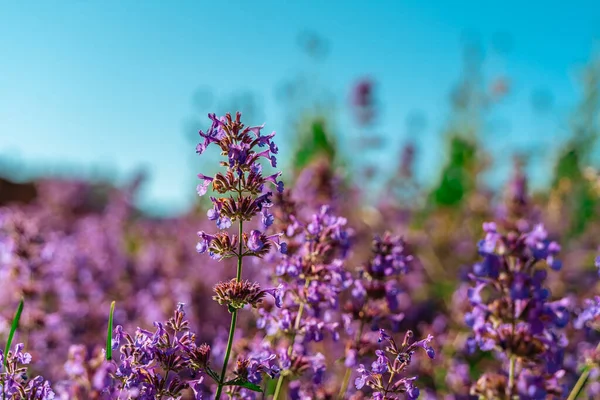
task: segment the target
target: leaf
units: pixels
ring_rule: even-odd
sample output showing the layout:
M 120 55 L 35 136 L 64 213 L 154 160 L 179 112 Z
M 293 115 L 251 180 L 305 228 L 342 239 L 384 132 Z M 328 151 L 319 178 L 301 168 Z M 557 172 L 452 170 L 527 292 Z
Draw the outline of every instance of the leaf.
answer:
M 108 361 L 112 360 L 112 341 L 113 321 L 114 315 L 115 301 L 112 301 L 110 308 L 108 324 L 106 344 L 106 360 Z
M 224 386 L 237 386 L 241 387 L 257 392 L 262 392 L 262 389 L 257 385 L 249 382 L 241 378 L 238 378 L 224 383 Z
M 24 300 L 25 299 L 21 298 L 17 309 L 12 322 L 11 327 L 7 341 L 4 353 L 4 357 L 3 364 L 4 368 L 6 368 L 7 360 L 7 355 L 10 349 L 14 334 L 18 326 L 19 321 L 23 310 L 24 304 Z
M 206 373 L 211 377 L 217 382 L 221 381 L 220 380 L 220 378 L 216 372 L 214 371 L 209 367 L 206 368 Z

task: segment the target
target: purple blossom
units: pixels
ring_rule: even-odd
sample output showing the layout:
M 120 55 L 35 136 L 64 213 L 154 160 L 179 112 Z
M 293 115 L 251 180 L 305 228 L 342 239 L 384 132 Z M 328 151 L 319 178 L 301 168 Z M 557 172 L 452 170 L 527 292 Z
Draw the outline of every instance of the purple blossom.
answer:
M 514 357 L 524 366 L 518 377 L 527 373 L 549 376 L 561 370 L 565 341 L 555 331 L 566 326 L 569 319 L 568 300 L 551 301 L 548 290 L 543 286 L 548 274 L 546 267 L 557 271 L 561 266 L 560 261 L 555 258 L 561 247 L 555 242 L 549 241 L 547 232 L 542 225 L 536 225 L 531 232 L 511 232 L 505 235 L 499 233 L 495 223 L 484 224 L 485 238 L 478 247 L 485 260 L 475 265 L 474 272 L 470 277 L 474 286 L 469 289 L 468 297 L 473 309 L 465 315 L 465 322 L 473 329 L 474 340 L 468 342 L 471 351 L 475 342 L 483 352 L 492 350 Z M 495 385 L 490 380 L 505 379 L 497 374 L 488 374 L 481 377 L 471 389 L 478 394 L 486 393 L 484 388 Z M 510 397 L 518 390 L 521 395 L 530 396 L 533 386 L 508 388 Z M 545 377 L 536 387 L 543 388 L 550 384 Z M 544 397 L 547 393 L 544 388 L 540 395 Z
M 430 335 L 425 339 L 414 342 L 410 341 L 413 335 L 411 331 L 407 332 L 401 345 L 397 345 L 393 338 L 382 329 L 379 334 L 379 341 L 386 343 L 385 351 L 377 350 L 376 353 L 377 358 L 371 365 L 370 371 L 361 363 L 356 370 L 360 375 L 355 379 L 355 386 L 358 390 L 362 390 L 366 387 L 371 388 L 373 398 L 389 399 L 397 397 L 391 397 L 404 393 L 408 398 L 417 399 L 420 393 L 418 388 L 413 384 L 417 377 L 406 377 L 406 370 L 410 365 L 412 361 L 412 357 L 418 348 L 424 349 L 430 358 L 434 358 L 434 353 L 433 349 L 429 344 L 434 338 Z
M 0 389 L 4 397 L 12 399 L 21 398 L 25 398 L 33 400 L 51 400 L 55 398 L 55 394 L 51 387 L 49 382 L 40 376 L 36 376 L 28 381 L 27 374 L 27 369 L 26 365 L 30 363 L 32 359 L 31 355 L 24 351 L 24 345 L 20 343 L 15 346 L 13 351 L 9 351 L 6 355 L 0 350 L 0 359 L 3 363 L 6 356 L 5 366 L 0 373 Z
M 249 235 L 247 243 L 248 250 L 249 249 L 256 252 L 259 251 L 263 248 L 264 244 L 264 243 L 261 239 L 261 232 L 257 230 L 252 230 Z
M 199 396 L 197 386 L 200 373 L 207 368 L 206 349 L 202 346 L 197 346 L 195 342 L 195 334 L 189 330 L 189 323 L 185 318 L 185 314 L 182 306 L 178 306 L 173 315 L 167 322 L 154 322 L 156 328 L 154 332 L 138 328 L 133 336 L 123 332 L 122 328 L 116 327 L 114 342 L 119 342 L 120 362 L 114 375 L 117 382 L 114 387 L 120 392 L 135 394 L 144 398 L 149 396 L 160 397 L 180 397 L 185 389 L 190 385 L 196 385 L 196 399 Z
M 596 296 L 592 299 L 584 299 L 584 307 L 575 320 L 574 325 L 577 329 L 581 329 L 587 327 L 596 329 L 600 328 L 600 296 Z

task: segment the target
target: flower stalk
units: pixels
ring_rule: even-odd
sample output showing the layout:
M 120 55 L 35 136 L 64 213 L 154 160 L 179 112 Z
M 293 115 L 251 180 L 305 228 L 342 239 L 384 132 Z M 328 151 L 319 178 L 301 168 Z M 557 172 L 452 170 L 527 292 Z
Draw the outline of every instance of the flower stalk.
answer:
M 219 400 L 220 399 L 225 380 L 226 373 L 235 334 L 238 309 L 234 309 L 231 314 L 231 320 L 227 345 L 222 368 L 218 384 L 217 391 L 215 395 L 215 400 Z M 239 244 L 237 258 L 237 262 L 236 281 L 240 283 L 242 276 L 243 257 L 242 250 L 242 242 L 240 239 Z M 242 238 L 243 230 L 243 221 L 240 219 L 238 226 L 238 237 Z

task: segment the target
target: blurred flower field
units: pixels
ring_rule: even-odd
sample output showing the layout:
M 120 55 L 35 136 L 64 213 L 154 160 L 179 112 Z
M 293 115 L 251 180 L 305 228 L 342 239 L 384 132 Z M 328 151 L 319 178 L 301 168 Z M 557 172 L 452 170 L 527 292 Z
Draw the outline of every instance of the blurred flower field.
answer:
M 267 126 L 247 126 L 243 113 L 209 114 L 188 152 L 200 158 L 203 170 L 190 172 L 190 190 L 196 189 L 198 200 L 188 212 L 175 217 L 154 217 L 139 210 L 134 200 L 144 176 L 121 187 L 90 180 L 46 177 L 22 184 L 3 179 L 0 184 L 0 334 L 3 350 L 0 383 L 3 399 L 440 399 L 600 399 L 600 298 L 599 293 L 600 175 L 594 167 L 593 149 L 600 135 L 599 66 L 591 62 L 586 70 L 581 105 L 573 111 L 568 141 L 544 152 L 556 154 L 548 185 L 533 190 L 527 168 L 528 158 L 518 153 L 491 152 L 483 145 L 482 120 L 510 89 L 507 79 L 497 79 L 487 86 L 467 73 L 451 96 L 451 114 L 444 132 L 446 158 L 434 185 L 423 185 L 413 174 L 418 152 L 410 141 L 399 150 L 396 166 L 373 162 L 386 139 L 374 133 L 378 112 L 375 81 L 367 77 L 350 89 L 349 104 L 358 134 L 353 147 L 361 156 L 345 153 L 331 129 L 330 109 L 321 104 L 288 123 L 296 142 L 282 141 Z M 501 188 L 486 184 L 485 173 L 501 162 L 511 163 L 511 176 Z M 278 148 L 290 145 L 282 157 Z

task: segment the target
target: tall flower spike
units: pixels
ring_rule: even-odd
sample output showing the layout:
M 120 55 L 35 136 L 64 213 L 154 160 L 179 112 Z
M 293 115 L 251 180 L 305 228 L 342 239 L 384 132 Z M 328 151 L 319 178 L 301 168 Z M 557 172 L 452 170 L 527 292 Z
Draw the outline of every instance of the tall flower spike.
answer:
M 329 207 L 323 206 L 305 225 L 293 218 L 294 229 L 290 253 L 282 257 L 275 271 L 276 278 L 285 290 L 282 309 L 260 309 L 259 328 L 265 329 L 267 334 L 274 334 L 273 340 L 281 347 L 281 363 L 282 373 L 279 378 L 273 400 L 279 399 L 285 378 L 291 376 L 293 381 L 305 375 L 306 370 L 313 370 L 313 380 L 320 380 L 325 370 L 324 360 L 311 358 L 309 346 L 312 342 L 320 342 L 328 338 L 338 341 L 340 324 L 333 316 L 337 313 L 340 293 L 351 285 L 351 276 L 344 268 L 344 262 L 349 252 L 351 232 L 346 226 L 347 220 L 334 215 Z M 309 387 L 296 380 L 294 391 L 310 396 Z
M 198 232 L 199 240 L 196 247 L 198 253 L 208 253 L 211 257 L 220 260 L 234 257 L 238 260 L 236 277 L 226 282 L 218 283 L 214 289 L 215 293 L 214 300 L 227 307 L 231 314 L 230 330 L 222 368 L 220 376 L 212 376 L 217 382 L 216 400 L 219 400 L 226 382 L 227 369 L 235 332 L 238 310 L 249 304 L 256 308 L 266 294 L 274 295 L 276 306 L 281 306 L 281 288 L 262 290 L 258 284 L 242 280 L 243 257 L 264 257 L 274 248 L 284 254 L 288 247 L 280 241 L 281 234 L 269 234 L 256 228 L 244 233 L 243 224 L 247 221 L 252 221 L 258 214 L 265 230 L 274 223 L 273 216 L 270 212 L 272 193 L 265 188 L 273 185 L 280 194 L 283 190 L 283 183 L 279 179 L 281 171 L 265 177 L 263 173 L 262 160 L 267 160 L 273 168 L 277 165 L 276 155 L 279 150 L 272 140 L 276 133 L 261 135 L 262 126 L 252 127 L 245 127 L 241 120 L 241 114 L 237 112 L 234 120 L 230 114 L 218 119 L 214 114 L 208 114 L 213 123 L 207 132 L 199 131 L 203 140 L 196 148 L 197 154 L 202 154 L 207 147 L 213 143 L 220 147 L 222 156 L 227 158 L 219 164 L 225 168 L 225 172 L 218 172 L 214 177 L 198 174 L 200 182 L 197 187 L 197 193 L 201 196 L 205 195 L 211 186 L 215 196 L 210 197 L 213 207 L 207 211 L 208 219 L 215 222 L 220 232 L 211 235 L 203 231 Z M 248 371 L 255 364 L 248 361 L 249 364 L 238 365 L 236 382 L 242 385 L 251 384 L 258 370 Z M 230 228 L 233 222 L 238 222 L 238 235 L 231 235 L 225 230 Z
M 350 381 L 352 371 L 367 355 L 372 354 L 376 348 L 365 331 L 376 331 L 384 327 L 388 327 L 395 331 L 399 330 L 399 324 L 403 319 L 405 315 L 401 312 L 399 299 L 402 294 L 400 277 L 407 273 L 413 257 L 408 251 L 406 244 L 402 238 L 386 232 L 382 237 L 376 236 L 372 242 L 371 257 L 358 271 L 358 276 L 354 281 L 350 298 L 344 305 L 344 325 L 351 338 L 347 341 L 345 358 L 344 363 L 347 369 L 340 390 L 340 396 L 345 394 Z
M 494 350 L 506 361 L 503 373 L 491 372 L 481 377 L 471 389 L 472 394 L 482 396 L 495 396 L 511 398 L 518 395 L 527 397 L 529 393 L 545 393 L 549 396 L 562 396 L 561 387 L 555 383 L 563 374 L 562 369 L 565 340 L 558 332 L 569 321 L 568 303 L 566 299 L 551 302 L 549 290 L 543 286 L 549 270 L 559 270 L 562 264 L 556 257 L 561 248 L 558 244 L 549 240 L 547 232 L 542 225 L 537 225 L 530 231 L 513 231 L 503 235 L 494 223 L 488 223 L 484 225 L 485 237 L 479 244 L 479 253 L 484 259 L 476 264 L 469 276 L 473 285 L 468 294 L 472 309 L 465 317 L 466 324 L 473 329 L 474 336 L 467 344 L 472 349 L 477 345 L 484 351 Z M 541 377 L 531 380 L 531 376 Z

